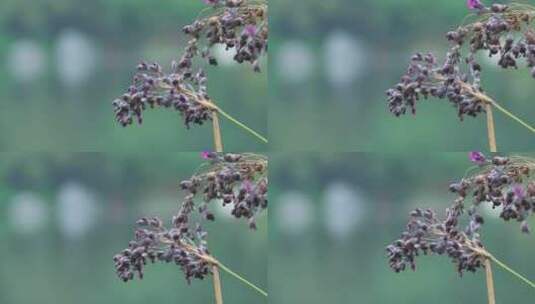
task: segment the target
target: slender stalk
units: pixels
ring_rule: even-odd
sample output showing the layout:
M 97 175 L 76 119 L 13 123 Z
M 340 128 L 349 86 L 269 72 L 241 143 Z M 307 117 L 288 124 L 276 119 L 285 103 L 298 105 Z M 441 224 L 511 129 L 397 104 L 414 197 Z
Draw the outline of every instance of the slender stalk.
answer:
M 219 120 L 217 111 L 213 111 L 212 114 L 213 138 L 214 137 L 215 152 L 223 152 L 223 145 Z
M 484 265 L 485 263 L 486 281 L 488 297 L 488 303 L 491 304 L 496 304 L 495 296 L 494 283 L 491 265 L 491 261 L 489 258 L 485 258 Z
M 491 254 L 487 252 L 487 257 L 499 266 L 513 275 L 525 283 L 529 286 L 533 288 L 535 288 L 535 283 L 526 278 L 517 272 L 506 265 Z
M 485 94 L 475 90 L 466 82 L 458 81 L 459 85 L 461 86 L 463 90 L 467 91 L 471 94 L 479 99 L 486 104 L 491 104 L 495 108 L 510 118 L 514 120 L 530 131 L 535 133 L 535 127 L 532 126 L 525 122 L 517 116 L 513 114 L 499 104 L 493 99 L 489 96 Z M 446 79 L 442 76 L 438 75 L 439 76 L 435 76 L 438 80 L 442 80 Z
M 257 132 L 252 129 L 229 114 L 223 110 L 218 106 L 214 103 L 208 100 L 203 100 L 197 99 L 196 101 L 202 105 L 214 111 L 215 111 L 223 116 L 227 119 L 243 129 L 254 136 L 261 141 L 268 144 L 268 140 Z
M 190 245 L 182 243 L 181 246 L 190 252 L 196 255 L 206 262 L 212 265 L 212 267 L 216 267 L 226 272 L 242 282 L 256 291 L 266 297 L 268 296 L 267 292 L 258 287 L 229 268 L 220 262 L 212 256 L 199 253 L 195 248 Z M 219 274 L 219 271 L 216 273 Z
M 486 109 L 487 125 L 488 138 L 490 151 L 494 153 L 497 152 L 496 138 L 495 131 L 494 119 L 493 115 L 493 111 L 492 107 L 490 103 L 486 103 L 485 106 Z
M 264 137 L 238 120 L 233 117 L 229 114 L 224 111 L 212 101 L 207 99 L 199 98 L 197 95 L 190 91 L 183 88 L 180 92 L 191 98 L 194 101 L 222 115 L 230 121 L 243 129 L 251 134 L 264 143 L 268 143 L 268 140 Z M 172 88 L 165 84 L 160 84 L 163 88 L 167 89 Z
M 477 248 L 477 246 L 470 246 L 471 249 L 485 259 L 485 264 L 489 260 L 493 261 L 495 263 L 503 269 L 510 273 L 528 285 L 533 288 L 535 288 L 535 283 L 531 281 L 514 270 L 499 260 L 489 252 L 484 249 L 480 248 Z
M 255 290 L 259 293 L 266 297 L 268 296 L 268 293 L 255 285 L 244 278 L 227 267 L 221 263 L 219 262 L 217 262 L 219 267 L 220 268 L 226 272 L 250 287 Z
M 218 304 L 223 304 L 223 301 L 221 283 L 220 276 L 218 266 L 214 264 L 213 266 L 212 264 L 212 272 L 214 289 L 215 303 Z
M 535 127 L 532 126 L 522 120 L 518 117 L 507 110 L 500 105 L 495 101 L 491 99 L 488 101 L 497 109 L 512 119 L 516 121 L 523 126 L 532 132 L 535 133 Z
M 471 86 L 466 83 L 462 82 L 460 82 L 460 84 L 464 90 L 466 90 L 472 94 L 474 96 L 478 98 L 487 104 L 490 104 L 495 108 L 510 118 L 514 120 L 532 132 L 535 133 L 535 128 L 530 125 L 503 107 L 499 104 L 493 99 L 487 95 L 474 90 Z
M 264 137 L 255 131 L 233 117 L 221 109 L 222 108 L 217 107 L 219 113 L 232 122 L 257 138 L 261 141 L 268 144 L 268 140 Z

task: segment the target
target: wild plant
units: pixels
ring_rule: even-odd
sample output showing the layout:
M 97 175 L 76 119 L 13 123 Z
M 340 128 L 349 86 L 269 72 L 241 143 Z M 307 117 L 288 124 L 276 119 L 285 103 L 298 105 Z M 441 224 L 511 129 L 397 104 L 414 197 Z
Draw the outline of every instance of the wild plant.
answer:
M 267 139 L 226 112 L 208 95 L 207 76 L 200 63 L 206 62 L 210 65 L 218 65 L 217 59 L 212 55 L 212 49 L 217 46 L 222 46 L 228 51 L 234 51 L 234 60 L 239 63 L 249 63 L 256 72 L 261 72 L 261 59 L 268 51 L 268 9 L 266 0 L 203 0 L 207 6 L 193 23 L 184 27 L 183 32 L 188 38 L 181 57 L 176 61 L 172 62 L 169 71 L 165 72 L 160 64 L 143 62 L 138 65 L 132 84 L 122 96 L 112 102 L 117 122 L 126 127 L 136 122 L 140 124 L 143 122 L 143 112 L 148 108 L 160 107 L 170 109 L 179 112 L 183 119 L 187 129 L 194 125 L 202 125 L 208 121 L 212 122 L 214 143 L 216 152 L 223 152 L 223 143 L 218 116 L 221 115 L 261 141 L 267 144 Z
M 416 271 L 416 258 L 421 255 L 441 255 L 448 256 L 461 276 L 466 272 L 475 272 L 481 268 L 485 269 L 489 304 L 495 304 L 495 291 L 491 266 L 492 262 L 509 272 L 529 286 L 535 289 L 535 283 L 531 281 L 512 269 L 489 252 L 482 242 L 482 229 L 485 219 L 480 210 L 485 205 L 497 210 L 502 221 L 515 221 L 520 223 L 521 231 L 527 234 L 531 231 L 528 224 L 529 217 L 535 215 L 535 179 L 532 175 L 535 169 L 535 159 L 515 156 L 511 157 L 504 157 L 496 156 L 488 158 L 479 152 L 470 152 L 470 159 L 477 165 L 468 170 L 466 175 L 459 181 L 450 185 L 449 190 L 457 195 L 450 207 L 446 209 L 444 217 L 440 217 L 434 210 L 418 208 L 410 213 L 410 219 L 401 237 L 386 248 L 390 267 L 396 272 L 401 272 L 409 268 Z M 464 222 L 468 223 L 463 227 Z
M 473 11 L 458 28 L 445 34 L 450 47 L 443 61 L 439 61 L 436 56 L 431 53 L 417 53 L 412 56 L 408 69 L 402 77 L 400 82 L 386 92 L 388 99 L 388 107 L 395 116 L 400 116 L 409 112 L 416 115 L 416 107 L 419 100 L 431 97 L 448 100 L 456 110 L 461 122 L 466 116 L 475 117 L 482 113 L 486 113 L 489 148 L 492 153 L 497 151 L 493 109 L 498 110 L 530 131 L 535 134 L 535 128 L 508 110 L 489 95 L 484 88 L 481 79 L 483 68 L 478 55 L 482 54 L 498 58 L 498 66 L 504 69 L 519 69 L 523 66 L 527 66 L 530 74 L 535 78 L 535 31 L 531 28 L 535 17 L 535 7 L 527 4 L 514 3 L 509 5 L 494 4 L 489 7 L 485 6 L 478 0 L 468 0 L 467 5 Z M 472 19 L 470 23 L 465 22 Z
M 207 232 L 204 227 L 206 221 L 215 221 L 215 216 L 211 209 L 214 204 L 229 205 L 234 218 L 246 220 L 250 229 L 256 230 L 256 218 L 268 207 L 268 161 L 264 156 L 252 154 L 221 154 L 203 151 L 202 156 L 206 161 L 192 177 L 179 183 L 179 188 L 185 194 L 177 214 L 173 216 L 168 227 L 161 219 L 154 217 L 143 217 L 137 221 L 134 239 L 128 243 L 128 247 L 113 257 L 118 278 L 126 282 L 136 278 L 143 279 L 146 264 L 159 262 L 177 265 L 183 273 L 187 282 L 211 276 L 213 281 L 215 304 L 223 304 L 222 288 L 219 272 L 220 268 L 267 298 L 267 293 L 226 266 L 212 255 L 208 245 Z

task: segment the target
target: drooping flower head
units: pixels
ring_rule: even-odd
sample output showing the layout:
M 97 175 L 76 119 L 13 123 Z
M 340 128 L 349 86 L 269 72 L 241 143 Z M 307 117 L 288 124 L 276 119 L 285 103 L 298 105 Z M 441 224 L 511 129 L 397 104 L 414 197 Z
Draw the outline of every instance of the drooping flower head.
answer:
M 482 166 L 480 165 L 485 165 L 487 162 L 487 160 L 484 154 L 480 152 L 474 151 L 473 151 L 469 153 L 470 162 L 471 161 L 476 164 Z
M 468 8 L 473 10 L 476 9 L 482 9 L 484 7 L 480 0 L 467 0 L 467 4 Z

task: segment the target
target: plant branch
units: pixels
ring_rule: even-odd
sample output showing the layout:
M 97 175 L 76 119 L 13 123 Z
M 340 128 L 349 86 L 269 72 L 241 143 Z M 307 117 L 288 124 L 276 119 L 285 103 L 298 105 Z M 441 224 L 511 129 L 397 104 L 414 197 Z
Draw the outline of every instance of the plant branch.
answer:
M 487 257 L 499 266 L 513 275 L 525 283 L 529 286 L 533 288 L 535 288 L 535 283 L 526 278 L 499 260 L 491 254 L 487 252 Z
M 207 99 L 200 98 L 192 92 L 186 89 L 180 89 L 180 93 L 181 92 L 192 99 L 192 100 L 209 109 L 222 115 L 230 121 L 237 125 L 264 143 L 268 143 L 267 139 L 254 130 L 230 115 L 223 110 L 212 101 Z M 163 84 L 159 84 L 164 88 L 168 89 L 171 88 L 169 85 Z
M 493 153 L 497 152 L 495 129 L 494 121 L 493 112 L 491 104 L 487 103 L 485 105 L 486 111 L 487 123 L 487 127 L 489 146 L 490 152 L 494 152 Z
M 491 262 L 490 258 L 485 258 L 484 265 L 485 270 L 486 274 L 486 281 L 488 297 L 488 303 L 491 304 L 495 304 L 496 302 L 495 297 L 494 282 L 492 273 Z
M 192 246 L 188 244 L 180 242 L 181 247 L 196 255 L 203 260 L 211 265 L 223 270 L 254 290 L 266 297 L 268 296 L 267 292 L 257 286 L 241 276 L 220 262 L 212 256 L 200 253 Z M 173 243 L 175 242 L 170 242 Z
M 470 93 L 487 104 L 490 104 L 495 108 L 503 113 L 510 118 L 514 120 L 532 132 L 535 133 L 535 128 L 530 125 L 506 109 L 504 108 L 500 105 L 493 99 L 487 95 L 480 92 L 474 90 L 471 86 L 464 82 L 459 82 L 462 88 Z
M 215 152 L 223 152 L 223 145 L 219 120 L 217 111 L 213 111 L 212 114 L 213 138 L 214 137 Z
M 206 107 L 212 110 L 217 112 L 235 124 L 251 134 L 261 141 L 268 144 L 268 140 L 264 137 L 255 131 L 227 113 L 214 103 L 210 101 L 206 100 L 199 100 L 198 98 L 197 102 Z
M 473 246 L 469 247 L 475 252 L 479 254 L 480 256 L 486 260 L 491 260 L 503 269 L 510 273 L 525 283 L 529 286 L 533 288 L 535 288 L 535 283 L 531 281 L 508 266 L 504 263 L 499 260 L 489 252 L 482 248 L 472 247 Z
M 268 140 L 264 137 L 255 131 L 231 116 L 218 107 L 218 112 L 230 121 L 242 128 L 254 136 L 261 141 L 267 144 L 268 142 Z
M 223 301 L 221 283 L 220 276 L 218 266 L 214 264 L 213 266 L 212 264 L 212 274 L 213 278 L 214 292 L 215 300 L 216 304 L 223 304 Z
M 463 81 L 458 81 L 458 83 L 462 88 L 464 90 L 468 92 L 486 104 L 489 104 L 510 118 L 514 120 L 530 131 L 535 133 L 535 128 L 518 117 L 503 107 L 499 104 L 493 99 L 489 96 L 476 90 L 467 83 Z M 440 75 L 435 75 L 436 79 L 443 81 L 446 78 Z
M 267 292 L 258 287 L 230 269 L 218 261 L 217 261 L 219 268 L 220 268 L 226 272 L 250 287 L 259 293 L 266 297 L 268 296 Z
M 532 132 L 535 133 L 535 127 L 532 126 L 525 122 L 515 115 L 510 112 L 506 109 L 504 108 L 495 101 L 491 99 L 488 102 L 490 103 L 497 109 L 512 119 L 516 121 L 523 126 Z

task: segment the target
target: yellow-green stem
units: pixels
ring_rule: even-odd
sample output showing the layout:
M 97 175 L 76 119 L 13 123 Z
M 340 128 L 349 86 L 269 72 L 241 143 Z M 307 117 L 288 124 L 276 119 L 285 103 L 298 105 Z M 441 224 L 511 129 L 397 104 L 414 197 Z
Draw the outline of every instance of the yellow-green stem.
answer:
M 220 262 L 212 256 L 208 255 L 201 254 L 196 250 L 190 246 L 186 245 L 184 245 L 185 248 L 191 252 L 195 254 L 203 260 L 212 265 L 226 272 L 242 282 L 256 291 L 266 297 L 268 296 L 267 292 L 266 292 L 252 283 L 235 272 Z
M 233 276 L 259 293 L 266 297 L 268 296 L 268 293 L 255 285 L 244 278 L 227 267 L 221 263 L 222 262 L 217 261 L 217 266 L 222 270 Z
M 535 133 L 535 128 L 525 122 L 517 116 L 513 114 L 499 104 L 493 99 L 489 96 L 473 89 L 469 84 L 465 82 L 459 81 L 460 86 L 474 96 L 480 99 L 482 102 L 490 104 L 495 108 L 510 118 L 514 120 L 530 131 Z M 438 75 L 435 77 L 439 80 L 443 80 L 446 79 L 442 76 Z
M 490 152 L 494 153 L 497 152 L 497 148 L 495 130 L 495 126 L 494 121 L 493 112 L 491 104 L 487 103 L 485 104 L 486 110 L 487 124 L 487 128 L 489 145 Z
M 216 112 L 220 114 L 235 124 L 251 134 L 260 140 L 265 143 L 268 143 L 268 140 L 264 137 L 255 131 L 227 113 L 218 106 L 213 102 L 208 100 L 196 99 L 196 103 L 197 102 L 215 112 Z
M 531 281 L 514 270 L 509 267 L 505 264 L 489 253 L 487 253 L 487 257 L 499 266 L 513 275 L 529 286 L 533 288 L 535 288 L 535 283 Z
M 214 292 L 215 300 L 216 304 L 223 304 L 222 290 L 220 276 L 219 272 L 218 267 L 217 265 L 212 265 L 212 271 Z
M 531 126 L 518 117 L 507 110 L 500 105 L 498 103 L 491 99 L 489 99 L 488 102 L 489 102 L 497 109 L 503 113 L 507 116 L 514 120 L 532 132 L 535 133 L 535 128 Z
M 510 118 L 514 120 L 532 132 L 535 133 L 535 128 L 530 125 L 503 107 L 499 104 L 493 99 L 487 95 L 483 93 L 476 91 L 466 83 L 462 82 L 460 82 L 460 83 L 463 88 L 464 89 L 468 91 L 474 96 L 478 98 L 484 102 L 490 104 L 495 108 Z
M 265 143 L 268 143 L 268 140 L 264 137 L 255 131 L 233 117 L 221 109 L 222 108 L 217 107 L 217 111 L 223 116 L 235 124 L 251 134 L 260 140 Z
M 214 139 L 215 152 L 223 152 L 223 145 L 219 120 L 217 111 L 212 111 L 212 115 L 213 135 Z
M 484 264 L 486 276 L 486 280 L 488 299 L 488 303 L 491 304 L 495 304 L 496 302 L 495 297 L 494 282 L 492 272 L 491 262 L 489 258 L 485 258 Z

